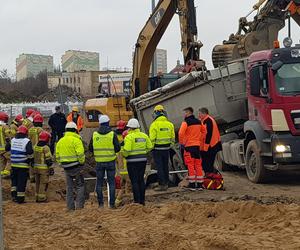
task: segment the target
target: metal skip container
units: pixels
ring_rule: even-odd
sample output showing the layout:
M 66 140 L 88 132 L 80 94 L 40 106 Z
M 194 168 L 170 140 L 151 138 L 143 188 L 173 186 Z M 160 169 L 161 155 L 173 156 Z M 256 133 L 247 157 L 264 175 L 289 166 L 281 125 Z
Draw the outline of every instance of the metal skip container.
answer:
M 183 120 L 183 114 L 182 110 L 187 107 L 193 107 L 195 111 L 202 107 L 206 107 L 215 118 L 217 122 L 220 126 L 224 125 L 227 127 L 240 121 L 244 121 L 248 118 L 246 92 L 246 60 L 242 60 L 228 65 L 220 67 L 210 71 L 192 72 L 177 80 L 163 87 L 147 93 L 132 100 L 131 104 L 140 122 L 143 131 L 148 132 L 150 125 L 153 120 L 152 115 L 154 107 L 159 104 L 163 105 L 167 111 L 169 120 L 173 122 L 177 131 Z

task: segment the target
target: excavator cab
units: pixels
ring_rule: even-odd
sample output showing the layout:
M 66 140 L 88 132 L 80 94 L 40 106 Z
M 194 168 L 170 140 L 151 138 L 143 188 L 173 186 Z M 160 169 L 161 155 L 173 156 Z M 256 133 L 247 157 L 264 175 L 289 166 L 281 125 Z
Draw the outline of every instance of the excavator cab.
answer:
M 109 116 L 111 121 L 110 122 L 110 126 L 116 126 L 118 121 L 121 120 L 128 121 L 133 115 L 132 111 L 128 111 L 127 108 L 126 97 L 122 96 L 110 96 L 112 97 L 90 99 L 86 101 L 84 108 L 86 114 L 85 117 L 85 127 L 90 128 L 98 128 L 99 124 L 98 120 L 100 115 L 105 114 Z

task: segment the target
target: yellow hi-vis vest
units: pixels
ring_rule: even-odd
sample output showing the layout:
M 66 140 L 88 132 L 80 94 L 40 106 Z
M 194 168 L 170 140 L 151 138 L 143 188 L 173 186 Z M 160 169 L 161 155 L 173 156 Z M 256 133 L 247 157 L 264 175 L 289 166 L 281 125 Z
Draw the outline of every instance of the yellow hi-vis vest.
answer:
M 160 116 L 162 117 L 159 117 L 151 124 L 149 132 L 149 136 L 152 143 L 154 144 L 154 148 L 157 150 L 169 150 L 172 143 L 173 145 L 175 141 L 175 135 L 174 126 L 170 121 L 169 122 L 165 116 Z
M 39 169 L 49 169 L 49 168 L 46 163 L 46 160 L 48 160 L 52 159 L 52 157 L 50 149 L 48 145 L 44 145 L 46 146 L 34 146 L 34 168 Z
M 116 158 L 116 154 L 114 148 L 113 140 L 114 136 L 114 132 L 112 131 L 106 134 L 101 134 L 97 132 L 93 132 L 93 145 L 95 161 L 98 162 L 110 162 L 115 160 Z
M 130 130 L 124 141 L 124 147 L 122 152 L 128 163 L 133 162 L 140 162 L 147 161 L 147 154 L 152 148 L 152 144 L 149 138 L 146 134 L 137 129 L 133 130 Z

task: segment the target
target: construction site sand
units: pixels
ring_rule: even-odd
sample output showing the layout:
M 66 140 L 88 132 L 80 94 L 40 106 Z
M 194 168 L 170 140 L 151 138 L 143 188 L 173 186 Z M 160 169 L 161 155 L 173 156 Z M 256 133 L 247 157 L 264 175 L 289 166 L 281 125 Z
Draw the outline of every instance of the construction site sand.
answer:
M 117 210 L 101 209 L 89 203 L 85 209 L 69 213 L 65 211 L 65 204 L 61 202 L 52 202 L 44 205 L 31 203 L 20 205 L 9 202 L 5 205 L 4 214 L 5 239 L 6 249 L 87 249 L 300 249 L 300 206 L 291 204 L 287 205 L 280 204 L 266 205 L 258 204 L 252 201 L 242 202 L 228 201 L 224 202 L 210 203 L 205 202 L 201 203 L 177 202 L 160 205 L 149 205 L 145 207 L 131 204 Z

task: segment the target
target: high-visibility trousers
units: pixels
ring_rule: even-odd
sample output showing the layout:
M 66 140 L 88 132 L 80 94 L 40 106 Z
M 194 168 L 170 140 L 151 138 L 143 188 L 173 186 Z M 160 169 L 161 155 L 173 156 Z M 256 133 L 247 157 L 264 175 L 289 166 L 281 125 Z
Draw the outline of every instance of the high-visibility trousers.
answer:
M 184 160 L 186 165 L 188 169 L 188 179 L 190 183 L 203 183 L 203 178 L 204 176 L 202 166 L 202 162 L 199 149 L 198 151 L 194 150 L 190 151 L 184 150 Z
M 49 169 L 35 169 L 35 176 L 36 194 L 36 200 L 37 202 L 46 201 L 47 199 L 47 193 L 49 182 Z

